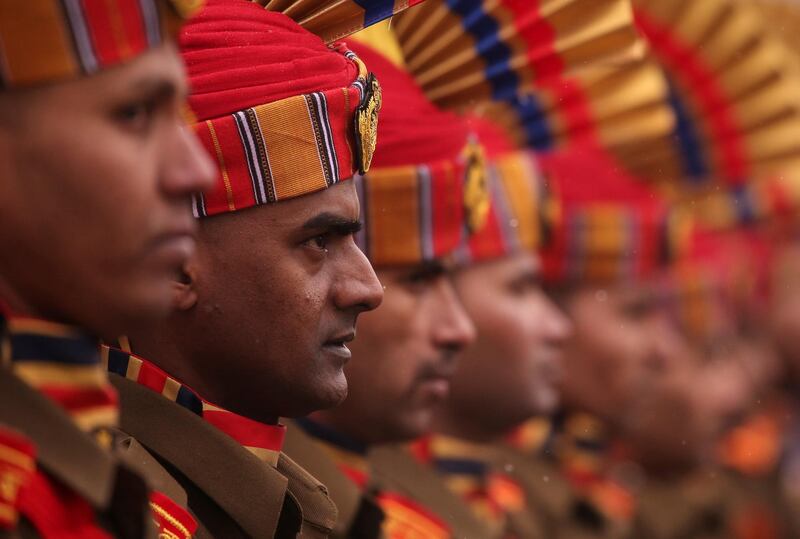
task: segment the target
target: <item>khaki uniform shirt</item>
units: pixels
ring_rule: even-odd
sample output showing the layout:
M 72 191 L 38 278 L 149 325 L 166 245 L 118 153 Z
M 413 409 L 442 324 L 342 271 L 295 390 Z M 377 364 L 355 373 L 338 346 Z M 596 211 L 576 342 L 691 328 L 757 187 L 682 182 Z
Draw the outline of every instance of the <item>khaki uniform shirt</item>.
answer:
M 162 487 L 169 493 L 168 486 L 177 484 L 186 494 L 187 506 L 199 522 L 197 537 L 235 538 L 240 537 L 268 538 L 273 537 L 327 537 L 336 522 L 336 508 L 328 496 L 326 488 L 287 456 L 282 454 L 276 468 L 260 460 L 237 442 L 189 410 L 136 383 L 112 374 L 111 379 L 119 393 L 121 406 L 120 429 L 128 438 L 125 443 L 131 452 L 129 456 L 152 476 L 162 478 Z

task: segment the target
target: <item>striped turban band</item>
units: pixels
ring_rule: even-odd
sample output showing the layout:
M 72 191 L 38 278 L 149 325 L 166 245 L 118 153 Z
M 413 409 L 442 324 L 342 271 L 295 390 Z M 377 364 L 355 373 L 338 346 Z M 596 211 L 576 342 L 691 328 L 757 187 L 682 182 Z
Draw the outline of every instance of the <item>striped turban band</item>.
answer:
M 201 6 L 203 0 L 0 0 L 0 89 L 11 89 L 90 75 L 127 61 L 173 37 L 180 27 L 180 22 Z
M 685 214 L 672 208 L 651 190 L 621 171 L 619 165 L 605 153 L 595 148 L 573 147 L 562 152 L 541 156 L 542 169 L 560 198 L 560 216 L 553 229 L 552 240 L 543 252 L 544 279 L 556 284 L 576 282 L 603 283 L 642 278 L 651 275 L 685 250 L 692 225 Z

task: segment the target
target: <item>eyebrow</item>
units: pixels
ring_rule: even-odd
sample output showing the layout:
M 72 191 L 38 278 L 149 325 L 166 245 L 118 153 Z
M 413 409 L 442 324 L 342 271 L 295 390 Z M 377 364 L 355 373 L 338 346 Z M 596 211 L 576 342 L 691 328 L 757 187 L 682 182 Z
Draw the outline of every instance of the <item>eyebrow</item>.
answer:
M 446 274 L 448 271 L 444 263 L 438 260 L 424 262 L 416 266 L 408 273 L 407 278 L 413 280 L 433 279 Z
M 167 78 L 159 77 L 144 77 L 129 84 L 129 92 L 141 95 L 146 95 L 148 99 L 155 99 L 161 101 L 171 100 L 176 97 L 186 98 L 188 90 L 181 85 L 177 85 L 174 81 Z
M 360 231 L 362 227 L 362 223 L 357 219 L 350 219 L 328 212 L 324 212 L 314 216 L 305 222 L 302 226 L 302 230 L 327 230 L 340 235 L 349 235 L 354 234 Z

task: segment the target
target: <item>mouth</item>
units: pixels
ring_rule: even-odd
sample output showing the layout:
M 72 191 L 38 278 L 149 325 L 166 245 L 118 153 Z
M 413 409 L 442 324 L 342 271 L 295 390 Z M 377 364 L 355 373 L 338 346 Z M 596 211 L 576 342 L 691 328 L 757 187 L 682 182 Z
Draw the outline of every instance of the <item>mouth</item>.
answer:
M 323 344 L 323 349 L 328 353 L 339 358 L 345 362 L 351 358 L 351 352 L 347 346 L 347 343 L 352 341 L 355 337 L 355 331 L 350 331 L 327 340 Z
M 196 244 L 195 234 L 196 230 L 196 224 L 193 219 L 176 223 L 173 227 L 164 231 L 153 239 L 152 244 L 153 249 L 171 259 L 178 259 L 181 263 L 190 257 L 194 253 Z
M 457 363 L 448 358 L 432 365 L 419 376 L 417 381 L 418 387 L 423 393 L 427 394 L 432 401 L 440 401 L 445 399 L 449 394 L 451 381 L 455 375 Z

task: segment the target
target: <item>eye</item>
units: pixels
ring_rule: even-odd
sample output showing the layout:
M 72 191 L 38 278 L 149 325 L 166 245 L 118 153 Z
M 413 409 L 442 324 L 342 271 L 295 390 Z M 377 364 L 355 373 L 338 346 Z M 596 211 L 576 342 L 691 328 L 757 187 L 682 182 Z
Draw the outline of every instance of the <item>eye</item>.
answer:
M 116 122 L 124 128 L 133 132 L 140 133 L 146 133 L 152 125 L 155 114 L 156 107 L 155 103 L 147 101 L 141 101 L 124 105 L 118 108 L 114 112 L 114 118 Z
M 508 286 L 511 292 L 516 295 L 524 295 L 530 292 L 539 290 L 541 285 L 539 277 L 534 274 L 526 274 L 511 281 Z
M 308 239 L 304 243 L 309 246 L 320 251 L 328 252 L 328 239 L 326 235 L 318 235 Z

